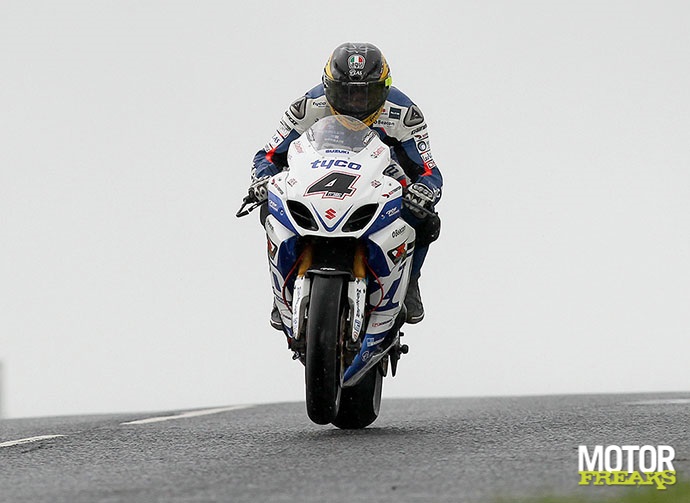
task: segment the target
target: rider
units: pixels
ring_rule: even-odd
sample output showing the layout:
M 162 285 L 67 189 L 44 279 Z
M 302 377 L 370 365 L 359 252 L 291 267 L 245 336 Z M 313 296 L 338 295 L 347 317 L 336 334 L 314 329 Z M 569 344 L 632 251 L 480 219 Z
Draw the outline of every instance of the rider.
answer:
M 377 131 L 383 142 L 391 148 L 392 165 L 387 173 L 400 181 L 404 188 L 404 197 L 432 211 L 441 196 L 442 177 L 431 155 L 426 122 L 419 107 L 397 88 L 391 86 L 390 69 L 380 50 L 370 43 L 344 43 L 335 48 L 324 68 L 322 82 L 290 105 L 267 145 L 254 156 L 252 174 L 253 186 L 261 186 L 260 180 L 276 174 L 287 167 L 287 155 L 289 144 L 321 118 L 339 114 L 353 116 Z M 410 282 L 405 300 L 407 323 L 418 323 L 424 318 L 424 311 L 419 288 L 421 269 L 430 244 L 438 238 L 441 223 L 437 216 L 404 206 L 402 216 L 416 231 L 416 245 L 412 266 Z M 278 329 L 283 329 L 278 309 L 274 306 L 270 324 Z M 260 191 L 265 198 L 265 184 Z

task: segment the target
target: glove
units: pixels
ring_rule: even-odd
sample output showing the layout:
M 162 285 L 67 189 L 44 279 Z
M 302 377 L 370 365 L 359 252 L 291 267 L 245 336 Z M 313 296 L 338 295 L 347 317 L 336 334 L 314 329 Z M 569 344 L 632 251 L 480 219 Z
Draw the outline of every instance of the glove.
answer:
M 432 189 L 421 183 L 415 183 L 408 186 L 404 195 L 405 200 L 410 201 L 413 205 L 408 205 L 410 212 L 416 217 L 420 219 L 426 218 L 429 214 L 414 205 L 421 207 L 427 210 L 431 210 L 435 200 L 434 193 Z
M 257 179 L 253 179 L 248 190 L 249 196 L 252 200 L 258 203 L 262 203 L 263 201 L 267 200 L 268 195 L 267 184 L 270 177 L 266 176 Z

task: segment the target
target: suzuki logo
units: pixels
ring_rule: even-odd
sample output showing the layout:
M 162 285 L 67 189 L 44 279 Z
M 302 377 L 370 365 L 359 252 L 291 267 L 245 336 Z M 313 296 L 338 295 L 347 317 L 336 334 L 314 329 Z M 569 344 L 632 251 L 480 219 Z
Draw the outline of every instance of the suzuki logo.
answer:
M 328 219 L 332 219 L 336 217 L 336 211 L 331 208 L 332 209 L 328 209 L 325 213 L 325 215 Z

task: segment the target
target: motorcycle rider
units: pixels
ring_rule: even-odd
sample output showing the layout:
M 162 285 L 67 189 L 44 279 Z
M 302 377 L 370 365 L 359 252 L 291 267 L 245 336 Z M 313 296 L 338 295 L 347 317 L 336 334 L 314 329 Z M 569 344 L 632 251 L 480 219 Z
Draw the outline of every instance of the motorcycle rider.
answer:
M 390 147 L 393 163 L 385 173 L 395 178 L 403 185 L 405 198 L 431 211 L 431 213 L 403 206 L 402 216 L 416 230 L 416 245 L 413 259 L 410 282 L 405 300 L 407 312 L 406 323 L 419 323 L 425 317 L 419 286 L 420 272 L 430 244 L 438 238 L 440 230 L 440 219 L 432 212 L 441 197 L 443 180 L 430 152 L 426 121 L 419 107 L 397 88 L 392 87 L 390 69 L 380 50 L 370 43 L 344 43 L 335 48 L 325 66 L 321 83 L 291 104 L 283 116 L 276 131 L 265 147 L 256 154 L 253 161 L 251 189 L 259 201 L 267 198 L 266 180 L 287 167 L 287 155 L 289 144 L 321 118 L 339 114 L 353 116 L 377 131 L 384 143 Z M 274 303 L 270 324 L 281 331 L 282 324 L 278 310 Z M 262 223 L 267 212 L 264 205 Z

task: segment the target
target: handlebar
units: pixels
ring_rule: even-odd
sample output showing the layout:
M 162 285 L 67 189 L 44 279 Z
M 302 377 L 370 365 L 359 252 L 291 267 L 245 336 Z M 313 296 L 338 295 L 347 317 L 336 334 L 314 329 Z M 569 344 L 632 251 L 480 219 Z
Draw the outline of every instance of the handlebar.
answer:
M 252 211 L 262 205 L 267 203 L 267 200 L 262 201 L 258 201 L 251 195 L 245 196 L 239 209 L 236 214 L 236 217 L 239 218 L 249 215 Z
M 235 216 L 239 218 L 249 215 L 254 210 L 267 202 L 266 200 L 262 201 L 256 201 L 253 196 L 248 194 L 248 195 L 244 197 L 241 205 Z M 402 204 L 408 207 L 412 208 L 428 217 L 432 217 L 437 216 L 437 212 L 430 210 L 425 207 L 407 199 L 403 199 Z

